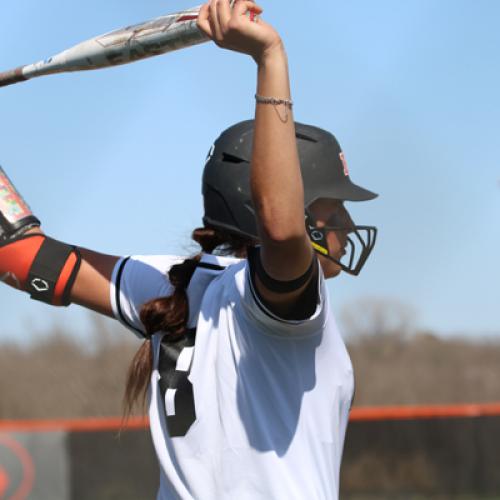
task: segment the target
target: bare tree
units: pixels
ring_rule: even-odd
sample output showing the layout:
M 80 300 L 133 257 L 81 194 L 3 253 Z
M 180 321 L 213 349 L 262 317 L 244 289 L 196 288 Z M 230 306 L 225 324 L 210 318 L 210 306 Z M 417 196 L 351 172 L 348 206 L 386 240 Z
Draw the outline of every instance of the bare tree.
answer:
M 352 339 L 374 335 L 393 335 L 405 337 L 414 332 L 416 327 L 416 312 L 414 308 L 396 299 L 369 297 L 365 297 L 349 304 L 344 307 L 341 313 L 340 318 L 347 336 Z

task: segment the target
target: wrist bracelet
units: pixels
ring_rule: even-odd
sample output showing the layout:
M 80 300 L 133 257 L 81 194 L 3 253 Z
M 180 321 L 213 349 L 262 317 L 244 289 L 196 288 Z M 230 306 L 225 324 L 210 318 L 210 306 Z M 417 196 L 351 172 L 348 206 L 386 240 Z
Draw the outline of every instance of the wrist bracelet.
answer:
M 293 101 L 290 99 L 283 99 L 272 97 L 266 97 L 255 94 L 255 99 L 258 104 L 270 104 L 274 106 L 279 117 L 282 122 L 285 123 L 288 121 L 288 110 L 292 110 L 293 106 Z M 285 107 L 285 116 L 283 119 L 275 106 L 284 105 Z
M 284 105 L 290 109 L 294 108 L 293 107 L 293 101 L 289 99 L 280 99 L 273 97 L 266 97 L 255 94 L 255 98 L 257 102 L 257 103 L 264 104 L 280 105 Z

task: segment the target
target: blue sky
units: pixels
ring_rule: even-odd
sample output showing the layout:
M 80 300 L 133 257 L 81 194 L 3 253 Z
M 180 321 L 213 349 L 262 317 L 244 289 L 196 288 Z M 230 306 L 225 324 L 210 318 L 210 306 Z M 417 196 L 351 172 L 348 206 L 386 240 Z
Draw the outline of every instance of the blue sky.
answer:
M 395 299 L 416 308 L 419 326 L 445 334 L 460 333 L 476 335 L 500 333 L 500 309 L 498 249 L 500 245 L 500 97 L 499 32 L 500 3 L 495 0 L 401 0 L 312 2 L 262 2 L 265 18 L 281 32 L 289 55 L 296 120 L 333 130 L 343 146 L 354 181 L 381 194 L 376 201 L 349 205 L 355 221 L 379 226 L 379 243 L 359 278 L 344 276 L 330 283 L 335 310 L 364 297 Z M 200 177 L 207 150 L 222 128 L 253 115 L 256 71 L 252 60 L 208 44 L 130 65 L 101 71 L 46 77 L 0 90 L 0 161 L 41 220 L 47 233 L 65 241 L 114 254 L 147 253 L 183 253 L 189 250 L 189 231 L 201 223 Z M 119 27 L 196 5 L 183 1 L 89 0 L 82 2 L 20 0 L 0 4 L 0 70 L 41 60 L 81 41 Z M 56 322 L 83 338 L 89 330 L 89 315 L 75 307 L 57 311 L 2 286 L 0 290 L 0 339 L 16 339 L 28 342 Z

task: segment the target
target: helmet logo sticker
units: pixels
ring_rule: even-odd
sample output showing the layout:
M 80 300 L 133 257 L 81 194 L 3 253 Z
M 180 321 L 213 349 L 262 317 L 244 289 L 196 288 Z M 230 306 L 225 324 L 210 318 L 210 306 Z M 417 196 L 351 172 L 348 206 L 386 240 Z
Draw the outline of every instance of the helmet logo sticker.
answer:
M 215 144 L 213 144 L 210 149 L 207 155 L 205 165 L 206 166 L 209 161 L 210 161 L 213 156 L 215 149 Z
M 343 152 L 340 152 L 339 155 L 340 160 L 341 160 L 343 167 L 344 176 L 349 176 L 349 170 L 347 162 L 345 156 Z

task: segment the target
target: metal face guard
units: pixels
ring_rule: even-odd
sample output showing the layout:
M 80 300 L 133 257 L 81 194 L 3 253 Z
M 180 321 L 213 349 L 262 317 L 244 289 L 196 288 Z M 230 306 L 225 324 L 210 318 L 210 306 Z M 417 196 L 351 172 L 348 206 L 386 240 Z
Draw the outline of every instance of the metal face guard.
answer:
M 375 246 L 377 233 L 377 228 L 373 226 L 355 226 L 351 234 L 354 234 L 355 238 L 351 236 L 347 238 L 349 250 L 346 254 L 346 261 L 340 262 L 328 255 L 327 257 L 338 264 L 346 272 L 357 277 L 359 274 Z M 325 230 L 337 230 L 334 228 L 330 227 L 326 227 Z
M 325 226 L 320 228 L 316 226 L 316 222 L 310 213 L 306 212 L 306 227 L 313 247 L 315 251 L 337 264 L 344 271 L 349 274 L 356 276 L 359 274 L 375 246 L 377 234 L 377 228 L 373 226 L 360 226 L 354 225 L 349 227 L 341 226 Z M 326 236 L 329 231 L 341 231 L 348 232 L 347 241 L 347 250 L 346 255 L 339 259 L 332 257 L 329 250 Z

